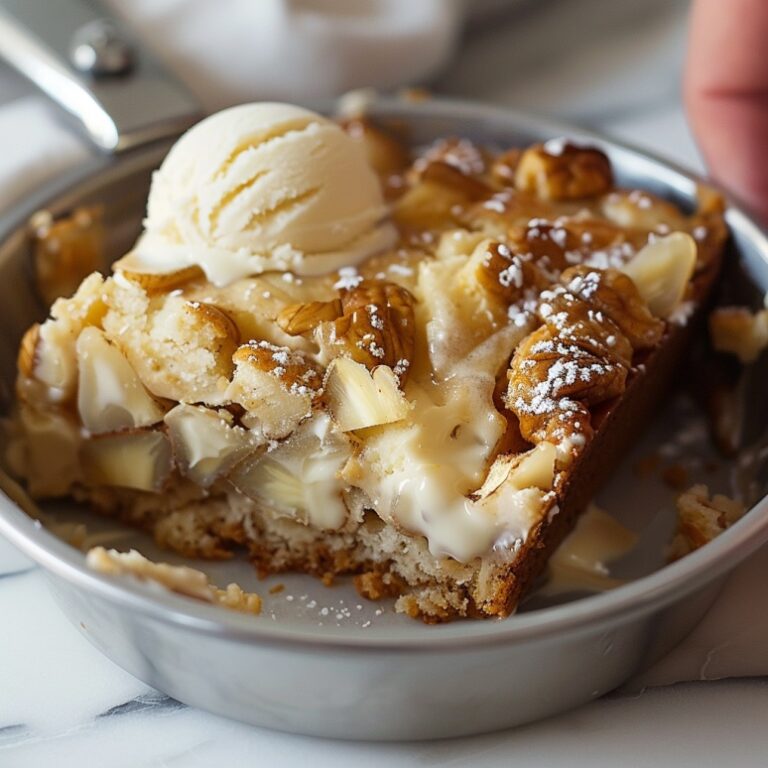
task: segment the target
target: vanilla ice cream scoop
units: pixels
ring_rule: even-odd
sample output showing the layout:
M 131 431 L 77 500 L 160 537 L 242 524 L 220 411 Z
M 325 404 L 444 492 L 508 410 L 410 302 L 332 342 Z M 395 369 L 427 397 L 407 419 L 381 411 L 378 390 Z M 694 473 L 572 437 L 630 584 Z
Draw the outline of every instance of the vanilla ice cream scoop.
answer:
M 292 271 L 298 274 L 319 274 L 354 264 L 394 243 L 394 229 L 386 220 L 387 213 L 379 181 L 367 160 L 364 148 L 330 120 L 300 107 L 275 103 L 253 103 L 230 108 L 204 119 L 180 138 L 153 177 L 144 232 L 131 253 L 117 265 L 129 269 L 160 273 L 170 272 L 194 265 L 201 267 L 210 281 L 220 286 L 245 276 L 268 271 Z

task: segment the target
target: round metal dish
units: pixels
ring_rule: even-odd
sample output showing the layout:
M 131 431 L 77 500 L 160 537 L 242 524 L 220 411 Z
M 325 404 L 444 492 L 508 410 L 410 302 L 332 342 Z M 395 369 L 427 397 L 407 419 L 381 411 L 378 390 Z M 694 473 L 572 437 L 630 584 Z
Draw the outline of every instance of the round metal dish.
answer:
M 186 703 L 253 724 L 319 736 L 376 739 L 416 739 L 457 736 L 508 727 L 556 713 L 608 692 L 681 639 L 706 612 L 724 575 L 768 539 L 768 501 L 763 500 L 726 533 L 698 552 L 608 593 L 519 614 L 503 621 L 471 621 L 428 627 L 399 616 L 366 627 L 356 622 L 310 622 L 282 614 L 247 617 L 88 571 L 82 553 L 50 534 L 0 493 L 0 532 L 47 570 L 54 595 L 72 623 L 111 659 L 149 684 Z M 0 224 L 0 366 L 5 407 L 10 403 L 17 345 L 24 328 L 45 314 L 32 284 L 25 221 L 40 206 L 61 213 L 78 204 L 98 202 L 105 206 L 111 258 L 123 252 L 138 232 L 150 176 L 168 146 L 143 149 L 74 179 L 66 179 L 39 199 L 29 200 Z M 690 207 L 697 180 L 684 172 L 641 153 L 579 131 L 545 123 L 504 110 L 458 103 L 430 102 L 414 106 L 391 102 L 375 105 L 373 114 L 404 124 L 416 144 L 444 135 L 461 135 L 501 145 L 520 144 L 564 134 L 597 143 L 611 156 L 620 184 L 641 186 Z M 737 208 L 727 212 L 735 251 L 755 284 L 763 290 L 768 286 L 768 241 Z

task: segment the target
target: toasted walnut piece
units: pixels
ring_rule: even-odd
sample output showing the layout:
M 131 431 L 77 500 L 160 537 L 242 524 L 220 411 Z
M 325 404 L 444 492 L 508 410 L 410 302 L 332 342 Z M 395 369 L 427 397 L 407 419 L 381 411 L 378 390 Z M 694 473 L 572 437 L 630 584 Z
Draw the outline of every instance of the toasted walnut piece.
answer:
M 47 305 L 52 304 L 58 297 L 71 295 L 86 276 L 104 266 L 104 246 L 103 211 L 101 207 L 77 208 L 72 214 L 55 220 L 48 211 L 41 211 L 34 215 L 30 221 L 33 257 L 39 292 Z
M 24 377 L 33 377 L 39 338 L 40 325 L 36 323 L 27 330 L 22 339 L 17 357 L 17 367 L 20 375 Z
M 395 283 L 364 280 L 355 287 L 341 290 L 341 299 L 328 302 L 316 302 L 286 307 L 276 321 L 287 333 L 300 334 L 314 331 L 318 342 L 328 358 L 347 356 L 371 369 L 379 365 L 390 366 L 404 383 L 413 356 L 415 328 L 414 323 L 413 297 L 409 291 Z
M 532 193 L 517 191 L 506 187 L 486 199 L 476 202 L 457 210 L 456 224 L 472 231 L 481 232 L 486 236 L 504 240 L 521 252 L 528 252 L 516 242 L 531 220 L 550 220 L 554 213 L 552 204 L 539 198 Z M 575 203 L 571 207 L 577 209 Z
M 280 312 L 276 319 L 277 324 L 287 333 L 291 335 L 300 335 L 313 330 L 322 323 L 335 320 L 343 314 L 341 299 L 336 299 L 331 301 L 315 301 L 310 303 L 289 305 Z
M 286 437 L 306 418 L 311 414 L 313 404 L 322 392 L 322 371 L 302 354 L 285 347 L 279 347 L 262 340 L 250 342 L 238 348 L 233 357 L 235 368 L 234 376 L 225 394 L 227 399 L 242 406 L 249 414 L 242 420 L 250 424 L 254 419 L 267 438 L 278 439 Z
M 366 149 L 369 162 L 375 172 L 385 179 L 391 175 L 400 173 L 406 169 L 410 163 L 410 157 L 407 147 L 392 136 L 377 126 L 370 120 L 361 116 L 357 116 L 342 121 L 341 126 L 354 138 L 362 141 Z
M 342 296 L 343 316 L 333 323 L 335 339 L 345 346 L 351 357 L 369 367 L 377 365 L 389 365 L 404 382 L 414 352 L 414 298 L 408 290 L 394 283 L 363 281 L 360 285 L 345 292 Z
M 762 310 L 752 314 L 747 308 L 733 307 L 717 308 L 710 316 L 709 321 L 710 334 L 714 348 L 718 351 L 735 355 L 742 363 L 747 364 L 754 362 L 768 345 L 768 310 Z
M 532 287 L 541 288 L 548 283 L 531 259 L 513 252 L 507 244 L 494 240 L 485 239 L 476 246 L 466 264 L 457 275 L 457 279 L 468 292 L 480 291 L 500 308 L 505 310 L 508 306 L 521 298 L 525 289 Z
M 624 390 L 634 348 L 645 348 L 658 343 L 665 325 L 651 316 L 631 280 L 617 270 L 600 270 L 579 266 L 562 273 L 563 283 L 541 294 L 538 312 L 545 325 L 527 337 L 517 348 L 508 373 L 509 384 L 505 400 L 507 407 L 518 416 L 522 437 L 536 443 L 546 439 L 555 442 L 569 441 L 569 454 L 592 437 L 589 408 L 621 395 Z
M 519 417 L 521 435 L 534 444 L 546 439 L 557 444 L 569 439 L 578 447 L 592 437 L 589 407 L 618 396 L 624 391 L 627 373 L 627 366 L 594 355 L 572 342 L 557 339 L 545 325 L 528 336 L 517 348 L 508 373 L 509 385 L 505 398 L 506 406 Z
M 467 139 L 453 138 L 445 138 L 434 142 L 413 164 L 413 172 L 418 178 L 431 163 L 442 163 L 454 169 L 464 176 L 482 176 L 487 170 L 487 160 L 485 152 L 477 145 Z
M 492 178 L 496 181 L 505 186 L 514 184 L 515 174 L 518 165 L 523 152 L 523 150 L 518 148 L 512 148 L 496 156 L 493 161 L 490 170 Z
M 470 175 L 464 173 L 455 166 L 443 161 L 432 161 L 424 167 L 420 174 L 423 181 L 446 187 L 456 192 L 468 200 L 473 201 L 487 197 L 494 191 L 486 183 Z
M 574 217 L 564 221 L 555 223 L 567 232 L 566 248 L 570 249 L 572 245 L 586 254 L 616 246 L 626 241 L 627 235 L 623 228 L 600 218 L 594 218 L 580 215 L 578 218 Z
M 575 146 L 567 143 L 554 147 L 547 144 L 535 144 L 523 153 L 516 171 L 515 184 L 518 190 L 535 193 L 544 200 L 569 200 L 595 196 L 606 192 L 613 186 L 613 177 L 610 162 L 605 154 L 596 148 Z
M 669 550 L 669 560 L 676 560 L 703 546 L 718 536 L 742 517 L 745 511 L 744 505 L 723 495 L 717 494 L 711 497 L 707 485 L 695 485 L 680 495 L 677 501 L 678 523 L 676 533 Z
M 556 286 L 553 290 L 542 292 L 538 310 L 539 315 L 553 335 L 565 342 L 572 344 L 597 357 L 617 362 L 628 368 L 632 359 L 632 346 L 617 324 L 608 316 L 591 304 L 560 286 Z
M 394 203 L 392 209 L 392 218 L 401 235 L 401 242 L 410 246 L 428 250 L 439 232 L 456 227 L 459 223 L 457 214 L 467 206 L 468 200 L 462 192 L 453 187 L 424 180 L 421 180 L 409 187 Z
M 653 316 L 632 280 L 616 269 L 597 270 L 581 265 L 565 271 L 560 279 L 568 291 L 588 302 L 596 311 L 600 311 L 618 326 L 622 333 L 629 341 L 633 349 L 647 349 L 656 346 L 660 341 L 664 332 L 664 323 Z
M 620 228 L 598 220 L 561 220 L 551 221 L 540 218 L 533 218 L 523 227 L 516 227 L 511 231 L 510 245 L 516 251 L 522 254 L 530 254 L 541 270 L 553 280 L 556 280 L 561 272 L 571 266 L 587 260 L 594 252 L 616 247 L 625 240 L 625 235 Z
M 566 252 L 577 250 L 581 244 L 576 239 L 565 227 L 540 218 L 534 218 L 529 221 L 526 226 L 514 228 L 511 234 L 510 244 L 516 252 L 527 255 L 531 260 L 536 262 L 547 276 L 552 280 L 557 279 L 561 271 L 568 267 L 570 263 L 566 258 Z
M 138 267 L 131 269 L 126 258 L 113 265 L 113 269 L 121 274 L 127 279 L 139 285 L 149 294 L 167 292 L 187 283 L 204 276 L 202 270 L 194 265 L 183 269 L 165 273 L 140 271 Z M 125 262 L 125 266 L 121 265 Z

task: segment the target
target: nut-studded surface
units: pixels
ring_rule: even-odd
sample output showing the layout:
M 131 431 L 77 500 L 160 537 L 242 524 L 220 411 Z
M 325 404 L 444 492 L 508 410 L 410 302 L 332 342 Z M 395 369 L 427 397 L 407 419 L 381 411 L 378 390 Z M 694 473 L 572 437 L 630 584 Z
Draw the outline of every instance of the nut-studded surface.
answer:
M 68 492 L 152 529 L 164 544 L 183 552 L 222 557 L 235 546 L 245 546 L 261 570 L 297 569 L 322 575 L 338 572 L 365 574 L 361 584 L 386 583 L 402 611 L 430 622 L 462 616 L 506 616 L 540 571 L 547 553 L 565 535 L 602 465 L 611 463 L 640 403 L 651 404 L 683 331 L 654 315 L 623 268 L 651 241 L 681 230 L 698 242 L 697 267 L 684 299 L 699 305 L 716 272 L 724 231 L 718 201 L 704 194 L 701 211 L 688 216 L 674 206 L 638 190 L 615 190 L 609 159 L 598 149 L 558 141 L 496 153 L 462 138 L 446 137 L 414 158 L 400 142 L 359 117 L 344 126 L 365 147 L 391 202 L 401 237 L 395 248 L 336 274 L 313 277 L 268 272 L 224 286 L 211 286 L 197 270 L 146 274 L 129 260 L 116 264 L 116 278 L 90 278 L 83 296 L 58 304 L 50 320 L 28 333 L 19 355 L 20 398 L 29 445 L 54 436 L 87 460 L 88 467 L 67 467 L 66 483 L 28 483 L 43 496 Z M 120 349 L 165 420 L 135 434 L 119 432 L 96 438 L 79 430 L 71 413 L 79 385 L 76 367 L 53 363 L 68 360 L 81 333 L 93 325 Z M 430 547 L 459 503 L 459 521 L 476 511 L 477 492 L 496 460 L 522 458 L 540 442 L 557 458 L 552 489 L 540 485 L 511 490 L 528 515 L 523 537 L 504 527 L 514 504 L 482 511 L 494 527 L 486 548 L 460 560 L 446 547 Z M 179 420 L 177 410 L 226 414 L 209 445 L 172 456 L 193 419 Z M 118 460 L 127 438 L 157 447 L 162 462 L 126 473 Z M 415 489 L 421 516 L 402 513 L 402 499 Z M 319 510 L 334 510 L 334 526 L 315 526 Z M 255 476 L 264 480 L 264 493 L 241 492 Z M 445 490 L 469 475 L 476 480 L 452 495 Z M 33 449 L 34 467 L 44 466 L 48 455 Z M 111 407 L 126 402 L 106 392 Z M 387 477 L 397 493 L 385 494 Z
M 329 358 L 341 355 L 347 356 L 371 369 L 379 365 L 386 365 L 392 368 L 404 382 L 413 357 L 415 328 L 412 296 L 408 290 L 394 283 L 375 281 L 363 281 L 358 286 L 341 290 L 341 298 L 326 302 L 314 302 L 288 306 L 278 315 L 277 322 L 286 333 L 293 335 L 315 332 L 316 339 Z
M 615 270 L 598 270 L 581 266 L 567 270 L 561 275 L 561 284 L 542 292 L 538 312 L 544 325 L 525 340 L 516 350 L 508 375 L 507 405 L 519 418 L 522 436 L 533 442 L 570 440 L 579 451 L 593 435 L 590 407 L 622 396 L 635 351 L 652 348 L 661 340 L 664 324 L 651 316 L 630 279 Z

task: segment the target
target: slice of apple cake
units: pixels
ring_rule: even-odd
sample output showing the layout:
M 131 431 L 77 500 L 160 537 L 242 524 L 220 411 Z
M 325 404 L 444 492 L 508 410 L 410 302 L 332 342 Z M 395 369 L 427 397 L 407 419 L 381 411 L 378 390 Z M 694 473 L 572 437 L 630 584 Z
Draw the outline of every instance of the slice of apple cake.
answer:
M 12 462 L 35 498 L 70 496 L 152 532 L 158 543 L 190 557 L 225 558 L 243 549 L 263 573 L 295 570 L 324 576 L 355 573 L 358 590 L 367 597 L 395 596 L 397 609 L 426 621 L 507 615 L 514 610 L 620 453 L 651 416 L 691 333 L 689 319 L 705 300 L 718 270 L 725 233 L 720 198 L 702 189 L 700 209 L 689 215 L 647 192 L 615 188 L 609 158 L 598 149 L 557 141 L 496 153 L 462 138 L 444 138 L 415 154 L 363 118 L 336 124 L 301 110 L 251 104 L 210 118 L 179 141 L 153 182 L 145 234 L 108 277 L 92 273 L 72 297 L 56 300 L 48 320 L 31 328 L 21 343 Z

